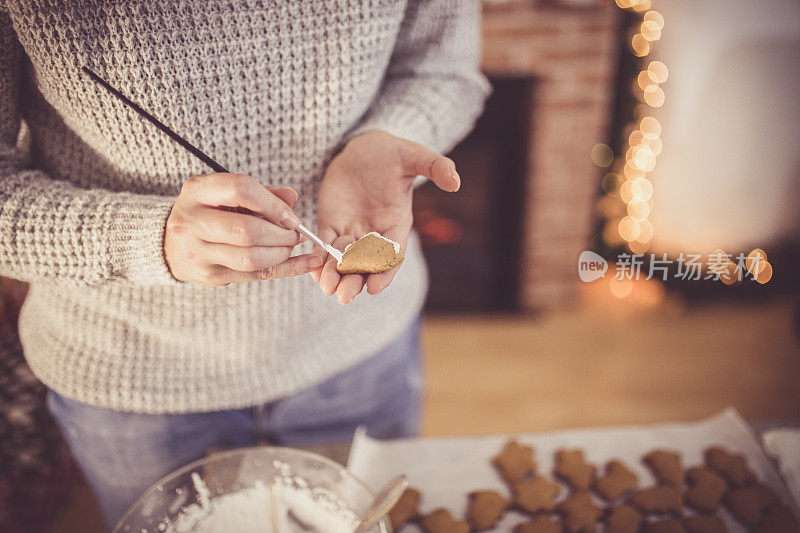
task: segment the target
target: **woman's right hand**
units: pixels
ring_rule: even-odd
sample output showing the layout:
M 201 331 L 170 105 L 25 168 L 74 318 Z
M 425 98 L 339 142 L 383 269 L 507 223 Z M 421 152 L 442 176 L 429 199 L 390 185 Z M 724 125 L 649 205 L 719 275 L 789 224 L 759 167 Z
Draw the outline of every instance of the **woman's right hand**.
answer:
M 293 248 L 305 239 L 295 230 L 300 222 L 291 209 L 298 196 L 294 189 L 263 186 L 251 177 L 240 174 L 218 173 L 192 177 L 186 180 L 167 220 L 164 241 L 164 253 L 167 264 L 176 279 L 210 287 L 226 285 L 235 282 L 273 279 L 304 274 L 321 267 L 322 261 L 319 255 L 311 254 L 290 257 Z M 236 208 L 245 208 L 256 215 L 237 212 Z

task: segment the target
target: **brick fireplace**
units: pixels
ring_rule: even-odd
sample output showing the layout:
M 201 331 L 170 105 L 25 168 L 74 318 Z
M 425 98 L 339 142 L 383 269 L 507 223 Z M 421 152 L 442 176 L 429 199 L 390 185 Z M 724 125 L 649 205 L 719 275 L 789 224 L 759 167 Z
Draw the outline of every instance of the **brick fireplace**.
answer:
M 617 67 L 617 46 L 621 12 L 612 2 L 572 1 L 497 0 L 483 2 L 483 70 L 492 78 L 515 77 L 534 78 L 530 124 L 524 192 L 518 304 L 523 309 L 543 309 L 567 306 L 575 300 L 579 282 L 576 273 L 578 254 L 589 247 L 595 228 L 594 211 L 601 175 L 590 159 L 590 152 L 595 143 L 607 142 L 613 106 Z

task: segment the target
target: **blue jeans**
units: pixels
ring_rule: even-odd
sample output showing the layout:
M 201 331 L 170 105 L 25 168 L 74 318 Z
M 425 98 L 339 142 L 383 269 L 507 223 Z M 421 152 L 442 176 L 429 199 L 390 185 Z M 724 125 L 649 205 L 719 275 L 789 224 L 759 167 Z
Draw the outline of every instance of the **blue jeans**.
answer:
M 135 500 L 150 486 L 166 474 L 205 455 L 208 448 L 250 446 L 265 441 L 278 445 L 299 445 L 329 442 L 349 442 L 357 426 L 365 424 L 370 435 L 379 438 L 394 438 L 416 435 L 418 428 L 422 383 L 418 336 L 420 321 L 415 321 L 395 342 L 358 365 L 311 388 L 291 396 L 248 408 L 214 412 L 158 415 L 127 412 L 93 406 L 66 398 L 53 391 L 48 396 L 49 409 L 59 424 L 74 456 L 97 497 L 109 528 L 113 527 Z

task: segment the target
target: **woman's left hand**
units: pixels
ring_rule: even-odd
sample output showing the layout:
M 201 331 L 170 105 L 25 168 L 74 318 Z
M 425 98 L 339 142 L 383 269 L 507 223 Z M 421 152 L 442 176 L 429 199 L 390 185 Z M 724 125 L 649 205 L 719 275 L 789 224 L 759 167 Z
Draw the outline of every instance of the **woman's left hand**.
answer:
M 412 207 L 413 180 L 418 175 L 426 176 L 443 191 L 456 192 L 460 186 L 460 179 L 453 161 L 417 143 L 403 139 L 381 131 L 372 131 L 352 138 L 327 167 L 320 187 L 317 210 L 317 227 L 320 238 L 340 250 L 368 232 L 376 231 L 400 244 L 404 252 L 413 223 Z M 390 284 L 398 268 L 383 273 L 366 275 L 352 274 L 340 275 L 336 268 L 336 260 L 328 255 L 323 266 L 310 273 L 326 295 L 336 295 L 339 304 L 349 304 L 361 291 L 366 283 L 368 294 L 377 295 Z

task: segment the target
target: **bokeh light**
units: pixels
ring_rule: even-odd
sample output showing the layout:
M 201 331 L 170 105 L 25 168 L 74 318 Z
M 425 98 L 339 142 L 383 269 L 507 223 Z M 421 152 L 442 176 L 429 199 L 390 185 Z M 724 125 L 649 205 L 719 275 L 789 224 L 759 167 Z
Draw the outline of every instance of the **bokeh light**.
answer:
M 729 261 L 718 269 L 719 274 L 719 278 L 725 285 L 732 286 L 737 285 L 741 283 L 741 273 L 739 268 L 736 263 Z
M 641 144 L 650 148 L 650 149 L 654 154 L 656 156 L 660 155 L 663 147 L 662 142 L 658 136 L 653 138 L 643 138 Z
M 659 86 L 655 85 L 650 85 L 645 88 L 643 92 L 643 97 L 645 102 L 652 107 L 658 108 L 664 105 L 665 99 L 665 93 Z
M 654 21 L 644 21 L 641 25 L 640 30 L 640 34 L 648 41 L 655 41 L 661 38 L 661 27 Z
M 614 155 L 612 149 L 607 145 L 603 143 L 596 143 L 591 151 L 591 158 L 595 165 L 602 168 L 607 168 L 612 164 Z
M 623 169 L 623 173 L 626 179 L 631 181 L 636 179 L 646 177 L 646 172 L 635 165 L 632 161 L 627 161 Z
M 631 149 L 633 153 L 630 161 L 639 169 L 645 172 L 651 172 L 654 170 L 656 162 L 656 158 L 651 149 L 646 146 L 640 145 Z
M 643 134 L 647 138 L 655 138 L 661 136 L 661 125 L 657 119 L 653 117 L 648 116 L 641 119 L 639 127 Z
M 631 46 L 634 53 L 637 57 L 642 57 L 646 56 L 650 53 L 651 47 L 650 42 L 641 34 L 637 34 L 633 36 L 631 42 Z
M 650 213 L 650 208 L 647 202 L 645 201 L 633 198 L 628 204 L 627 209 L 628 215 L 635 220 L 640 223 L 648 217 Z M 640 232 L 637 239 L 641 233 L 641 224 L 640 226 Z
M 766 264 L 768 264 L 768 259 L 766 254 L 761 248 L 755 248 L 745 257 L 745 265 L 748 271 L 757 279 L 758 274 L 764 269 Z
M 607 174 L 603 177 L 602 184 L 602 188 L 604 192 L 607 196 L 613 197 L 617 197 L 619 188 L 621 183 L 624 178 L 617 173 L 613 172 Z
M 627 278 L 619 279 L 613 277 L 609 283 L 609 288 L 612 295 L 617 298 L 622 299 L 630 295 L 633 289 L 633 281 Z
M 640 89 L 645 90 L 647 87 L 658 84 L 658 80 L 655 75 L 648 70 L 644 70 L 646 71 L 641 71 L 637 78 L 637 84 Z
M 634 131 L 629 134 L 628 140 L 629 146 L 635 146 L 641 144 L 644 140 L 644 136 L 639 129 L 635 129 Z
M 639 73 L 631 82 L 631 95 L 640 102 L 633 108 L 633 118 L 639 123 L 626 125 L 622 133 L 628 140 L 627 146 L 619 147 L 625 151 L 624 164 L 620 173 L 621 152 L 617 154 L 618 159 L 613 172 L 604 176 L 602 186 L 605 193 L 597 210 L 607 215 L 602 235 L 606 243 L 613 245 L 624 239 L 632 253 L 644 253 L 648 250 L 654 234 L 653 224 L 648 220 L 653 207 L 654 184 L 646 177 L 654 168 L 664 146 L 660 138 L 662 130 L 660 122 L 650 115 L 653 109 L 665 105 L 666 95 L 661 85 L 669 79 L 668 67 L 661 61 L 654 60 L 641 67 Z M 661 38 L 665 22 L 661 13 L 652 10 L 652 0 L 615 0 L 620 8 L 642 13 L 638 29 L 631 32 L 631 49 L 636 57 L 642 58 L 652 53 L 653 43 Z M 617 288 L 618 297 L 624 297 L 630 292 Z M 619 219 L 619 212 L 628 214 Z M 616 195 L 622 202 L 614 201 Z M 601 154 L 593 154 L 593 160 Z
M 637 239 L 636 241 L 628 242 L 627 245 L 631 252 L 635 254 L 644 254 L 650 250 L 650 244 L 646 242 L 641 242 Z
M 771 280 L 773 273 L 773 269 L 771 263 L 765 260 L 763 267 L 760 271 L 755 277 L 756 281 L 761 284 L 766 284 Z
M 620 221 L 618 225 L 618 230 L 621 237 L 626 241 L 630 242 L 636 240 L 641 232 L 641 227 L 638 221 L 629 216 L 625 216 Z
M 632 181 L 627 180 L 620 186 L 619 193 L 619 198 L 626 204 L 633 200 L 634 197 L 632 187 Z
M 654 190 L 652 183 L 645 178 L 638 178 L 631 182 L 631 189 L 632 199 L 647 201 L 652 197 Z
M 643 17 L 643 20 L 648 22 L 652 21 L 652 22 L 656 23 L 659 29 L 663 29 L 664 25 L 664 18 L 659 12 L 651 10 L 646 12 Z
M 654 235 L 654 227 L 652 223 L 648 220 L 643 220 L 640 224 L 640 233 L 636 240 L 636 242 L 643 244 L 648 243 L 651 241 Z
M 647 73 L 647 77 L 658 83 L 663 83 L 667 81 L 669 73 L 667 67 L 663 62 L 657 61 L 652 61 L 648 66 L 646 71 L 642 71 Z

